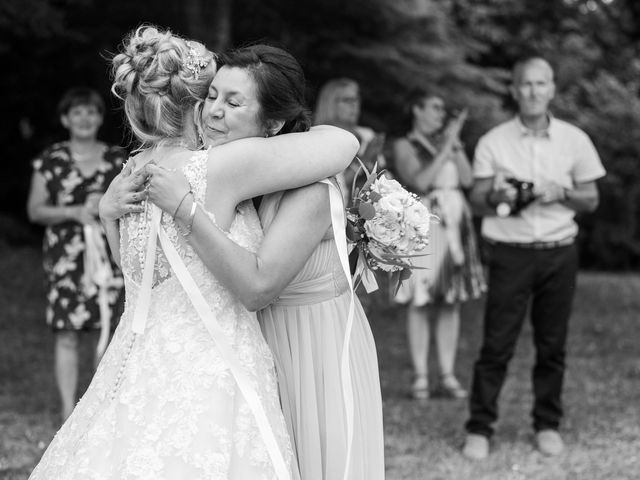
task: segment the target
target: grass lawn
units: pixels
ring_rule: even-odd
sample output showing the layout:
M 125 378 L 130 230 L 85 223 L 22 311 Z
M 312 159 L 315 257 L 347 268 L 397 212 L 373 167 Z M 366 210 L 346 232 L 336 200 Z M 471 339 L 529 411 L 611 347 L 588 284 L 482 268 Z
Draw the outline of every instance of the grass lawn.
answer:
M 466 402 L 435 399 L 420 404 L 407 397 L 411 374 L 406 346 L 403 309 L 387 305 L 384 292 L 365 299 L 379 351 L 384 404 L 387 479 L 464 480 L 611 480 L 640 479 L 640 354 L 638 329 L 640 276 L 593 273 L 582 273 L 579 278 L 568 351 L 568 367 L 565 386 L 566 417 L 562 432 L 569 448 L 558 458 L 544 458 L 533 449 L 529 414 L 531 407 L 530 370 L 533 358 L 530 327 L 524 330 L 501 397 L 499 420 L 491 457 L 483 463 L 468 462 L 459 453 L 466 416 Z M 0 340 L 0 480 L 25 480 L 57 428 L 58 403 L 52 371 L 52 336 L 43 324 L 44 298 L 39 251 L 32 248 L 12 249 L 0 246 Z M 465 305 L 457 371 L 461 380 L 467 385 L 480 340 L 482 305 L 478 302 Z M 85 387 L 90 378 L 85 374 L 82 380 Z

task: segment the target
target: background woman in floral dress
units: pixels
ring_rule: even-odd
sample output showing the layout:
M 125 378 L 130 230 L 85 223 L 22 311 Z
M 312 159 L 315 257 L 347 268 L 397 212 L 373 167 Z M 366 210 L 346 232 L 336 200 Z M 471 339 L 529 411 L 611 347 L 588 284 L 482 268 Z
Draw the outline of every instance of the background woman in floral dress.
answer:
M 108 333 L 112 318 L 118 311 L 122 280 L 116 268 L 111 262 L 101 226 L 97 218 L 97 207 L 99 199 L 111 181 L 121 169 L 125 153 L 122 149 L 98 141 L 97 133 L 103 121 L 104 103 L 99 94 L 93 90 L 85 88 L 74 88 L 65 93 L 58 106 L 61 124 L 69 131 L 69 140 L 51 145 L 33 160 L 33 173 L 28 203 L 28 214 L 32 221 L 46 226 L 43 247 L 44 267 L 48 302 L 45 320 L 55 333 L 55 373 L 61 400 L 63 421 L 70 415 L 76 402 L 79 361 L 78 344 L 81 331 L 94 331 L 102 327 Z M 97 350 L 93 368 L 99 360 L 100 354 Z M 92 335 L 93 341 L 97 342 L 97 335 Z

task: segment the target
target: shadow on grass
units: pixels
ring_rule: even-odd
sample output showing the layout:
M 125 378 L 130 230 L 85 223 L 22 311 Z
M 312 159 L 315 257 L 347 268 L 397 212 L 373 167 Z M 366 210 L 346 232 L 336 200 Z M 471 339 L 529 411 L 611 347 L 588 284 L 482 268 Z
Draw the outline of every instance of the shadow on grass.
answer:
M 530 374 L 533 358 L 530 327 L 525 327 L 500 400 L 500 418 L 489 459 L 481 463 L 468 462 L 459 453 L 467 411 L 466 402 L 439 399 L 417 402 L 408 397 L 411 372 L 405 337 L 404 308 L 389 304 L 386 289 L 364 298 L 378 348 L 384 404 L 387 480 L 631 480 L 640 478 L 640 355 L 637 321 L 639 309 L 640 276 L 584 273 L 580 275 L 571 327 L 564 397 L 566 416 L 562 431 L 568 447 L 564 454 L 556 458 L 544 458 L 532 448 L 530 423 L 531 395 Z M 0 249 L 0 267 L 3 277 L 0 287 L 0 335 L 0 480 L 25 480 L 57 429 L 59 405 L 52 372 L 52 336 L 44 324 L 44 296 L 39 252 L 32 248 Z M 467 386 L 480 341 L 483 302 L 472 302 L 464 306 L 457 370 L 460 380 Z M 85 368 L 82 385 L 87 386 L 89 369 Z M 90 354 L 87 349 L 83 354 L 89 366 Z

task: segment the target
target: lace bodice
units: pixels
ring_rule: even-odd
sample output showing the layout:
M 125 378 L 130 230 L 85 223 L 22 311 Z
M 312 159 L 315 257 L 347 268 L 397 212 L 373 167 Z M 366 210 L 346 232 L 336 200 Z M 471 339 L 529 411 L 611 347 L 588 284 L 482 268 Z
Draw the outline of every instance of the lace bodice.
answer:
M 151 205 L 145 202 L 145 210 L 141 213 L 130 214 L 124 217 L 121 223 L 121 234 L 120 253 L 123 272 L 128 280 L 139 286 L 141 282 L 144 266 L 148 239 L 151 227 Z M 254 252 L 262 239 L 262 232 L 251 202 L 244 202 L 238 206 L 236 219 L 230 229 L 229 235 L 237 243 Z M 193 156 L 181 170 L 189 182 L 196 201 L 203 207 L 206 193 L 206 180 L 208 152 L 204 151 L 194 152 Z M 169 214 L 163 211 L 161 223 L 178 252 L 188 266 L 197 255 L 178 231 L 175 223 Z M 156 249 L 156 265 L 153 282 L 154 287 L 158 285 L 171 276 L 171 269 L 159 244 Z M 213 213 L 207 212 L 211 219 L 215 221 Z

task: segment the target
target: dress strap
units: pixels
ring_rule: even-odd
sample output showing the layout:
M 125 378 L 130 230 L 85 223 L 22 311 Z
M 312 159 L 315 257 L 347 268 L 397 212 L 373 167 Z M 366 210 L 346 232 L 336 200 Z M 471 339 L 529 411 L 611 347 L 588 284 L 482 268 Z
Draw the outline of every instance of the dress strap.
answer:
M 353 288 L 353 282 L 350 271 L 348 257 L 346 230 L 346 217 L 344 207 L 343 197 L 337 186 L 326 178 L 320 182 L 329 185 L 329 194 L 331 218 L 334 240 L 342 268 L 349 284 L 350 300 L 341 359 L 341 377 L 343 392 L 343 401 L 345 408 L 345 415 L 347 423 L 347 447 L 343 479 L 348 480 L 350 468 L 354 430 L 354 399 L 350 365 L 350 339 L 354 322 L 355 306 L 355 294 Z
M 279 480 L 290 480 L 290 473 L 259 397 L 242 366 L 226 335 L 200 290 L 162 226 L 159 226 L 158 231 L 161 246 L 168 261 L 216 345 L 223 360 L 227 365 L 254 416 L 265 443 L 268 452 Z M 153 204 L 154 209 L 159 209 Z

